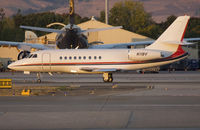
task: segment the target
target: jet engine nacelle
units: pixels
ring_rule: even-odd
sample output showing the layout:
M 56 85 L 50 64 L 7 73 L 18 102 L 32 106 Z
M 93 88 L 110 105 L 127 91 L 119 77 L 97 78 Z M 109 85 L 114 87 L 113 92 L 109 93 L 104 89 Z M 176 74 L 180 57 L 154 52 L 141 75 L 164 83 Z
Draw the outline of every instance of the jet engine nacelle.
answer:
M 22 51 L 18 54 L 18 58 L 16 59 L 20 60 L 28 56 L 30 53 L 29 51 Z
M 156 50 L 140 49 L 133 49 L 129 50 L 129 55 L 128 53 L 129 60 L 138 61 L 142 61 L 151 60 L 164 58 L 170 56 L 172 53 L 161 51 Z

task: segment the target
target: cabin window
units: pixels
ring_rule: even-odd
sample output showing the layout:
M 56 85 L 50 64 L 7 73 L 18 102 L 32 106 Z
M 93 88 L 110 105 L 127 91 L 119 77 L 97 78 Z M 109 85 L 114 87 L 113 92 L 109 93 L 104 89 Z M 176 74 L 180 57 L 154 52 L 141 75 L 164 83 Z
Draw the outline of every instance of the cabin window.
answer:
M 97 58 L 95 55 L 94 57 L 95 61 Z
M 102 59 L 101 55 L 100 57 L 99 55 L 99 59 Z
M 62 56 L 60 56 L 60 60 L 62 60 Z
M 79 56 L 79 60 L 83 59 L 81 58 L 83 57 Z
M 84 56 L 83 58 L 85 61 L 86 57 L 86 56 Z
M 74 60 L 78 59 L 76 58 L 78 57 L 74 56 Z
M 91 56 L 89 56 L 89 59 L 91 59 Z
M 37 58 L 37 54 L 35 54 L 31 57 L 33 58 Z
M 67 60 L 67 56 L 65 56 L 64 59 Z
M 70 55 L 69 59 L 71 60 L 72 58 Z

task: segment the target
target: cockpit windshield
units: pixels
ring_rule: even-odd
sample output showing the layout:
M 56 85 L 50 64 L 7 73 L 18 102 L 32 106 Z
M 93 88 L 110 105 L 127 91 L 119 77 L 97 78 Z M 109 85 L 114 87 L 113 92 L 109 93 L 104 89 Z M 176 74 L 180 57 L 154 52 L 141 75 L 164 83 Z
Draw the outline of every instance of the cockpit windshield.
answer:
M 25 58 L 37 58 L 37 54 L 30 54 L 32 55 L 29 55 Z
M 33 58 L 37 58 L 37 54 L 35 54 L 31 57 Z
M 28 58 L 30 58 L 34 55 L 32 53 L 31 56 L 30 54 Z

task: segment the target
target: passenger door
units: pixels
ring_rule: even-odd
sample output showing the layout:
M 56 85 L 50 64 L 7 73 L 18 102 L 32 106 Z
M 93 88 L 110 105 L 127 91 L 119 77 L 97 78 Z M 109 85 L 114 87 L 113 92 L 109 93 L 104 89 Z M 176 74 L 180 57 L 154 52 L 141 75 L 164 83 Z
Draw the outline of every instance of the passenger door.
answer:
M 44 53 L 42 56 L 42 67 L 43 71 L 47 72 L 51 70 L 51 57 L 49 53 Z

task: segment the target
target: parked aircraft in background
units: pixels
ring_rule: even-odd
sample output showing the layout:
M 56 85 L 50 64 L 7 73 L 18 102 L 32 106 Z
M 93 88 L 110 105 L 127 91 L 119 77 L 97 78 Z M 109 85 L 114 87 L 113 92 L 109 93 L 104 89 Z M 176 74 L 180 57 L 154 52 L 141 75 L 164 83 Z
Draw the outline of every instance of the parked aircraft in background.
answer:
M 44 50 L 31 53 L 29 57 L 22 59 L 10 64 L 8 67 L 11 69 L 18 71 L 23 71 L 27 73 L 34 72 L 38 72 L 38 82 L 42 82 L 39 75 L 40 72 L 55 72 L 78 73 L 102 73 L 104 82 L 112 82 L 113 78 L 112 73 L 116 72 L 120 72 L 132 70 L 136 70 L 146 68 L 168 64 L 178 61 L 187 57 L 188 53 L 183 50 L 181 46 L 186 45 L 183 41 L 184 34 L 186 30 L 187 24 L 190 17 L 188 16 L 181 16 L 176 19 L 160 37 L 150 45 L 142 49 L 66 49 L 48 50 Z
M 36 27 L 24 26 L 20 26 L 21 28 L 26 29 L 40 31 L 48 32 L 53 33 L 57 33 L 56 40 L 56 46 L 60 49 L 73 49 L 77 48 L 81 49 L 84 48 L 88 48 L 90 44 L 88 43 L 86 35 L 83 35 L 91 32 L 95 32 L 107 30 L 113 29 L 117 29 L 122 28 L 122 26 L 114 27 L 104 28 L 94 29 L 82 30 L 81 28 L 74 24 L 75 22 L 75 15 L 74 0 L 70 0 L 69 3 L 70 7 L 69 14 L 69 24 L 67 25 L 61 23 L 57 23 L 51 24 L 49 25 L 60 25 L 64 27 L 60 30 L 56 29 L 42 28 Z

